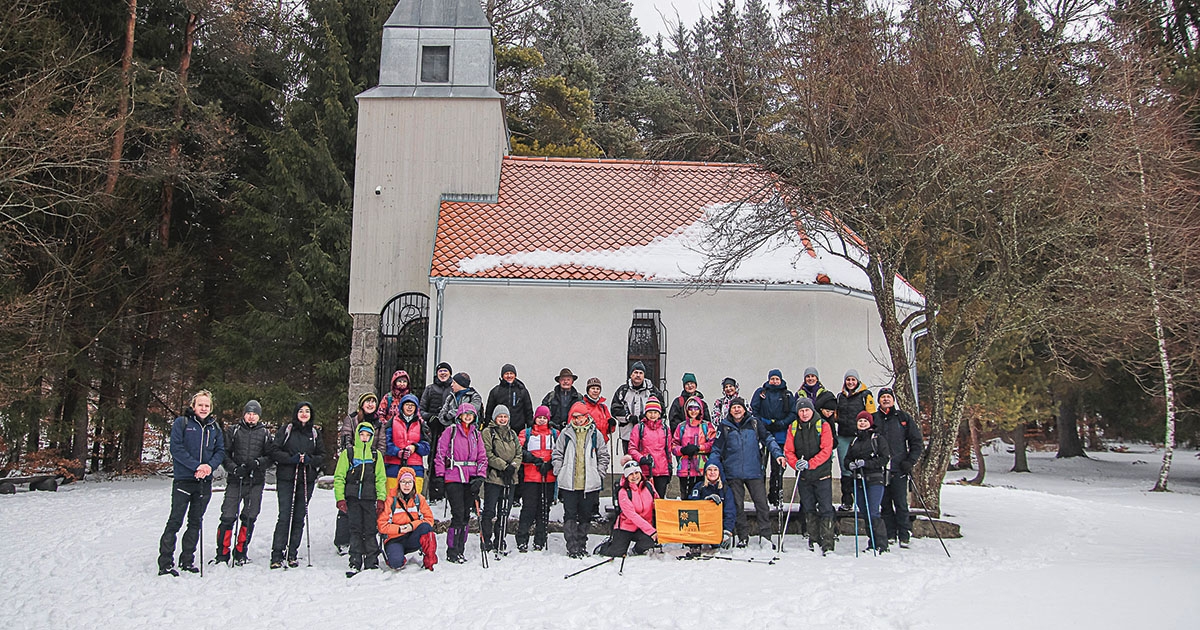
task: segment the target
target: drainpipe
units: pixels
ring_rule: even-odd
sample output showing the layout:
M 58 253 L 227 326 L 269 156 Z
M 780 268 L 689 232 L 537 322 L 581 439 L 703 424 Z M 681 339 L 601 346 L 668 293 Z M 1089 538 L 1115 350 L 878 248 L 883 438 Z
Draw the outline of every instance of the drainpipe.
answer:
M 443 332 L 444 293 L 447 283 L 446 278 L 442 277 L 434 278 L 434 283 L 437 295 L 436 304 L 436 322 L 435 333 L 434 356 L 433 360 L 434 366 L 442 362 L 441 355 Z

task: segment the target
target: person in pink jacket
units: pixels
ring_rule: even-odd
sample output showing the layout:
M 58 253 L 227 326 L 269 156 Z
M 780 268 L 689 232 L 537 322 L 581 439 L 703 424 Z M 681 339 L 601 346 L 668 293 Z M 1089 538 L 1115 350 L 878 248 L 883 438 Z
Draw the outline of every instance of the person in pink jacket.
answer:
M 715 428 L 713 424 L 704 420 L 702 406 L 697 398 L 691 398 L 686 404 L 685 421 L 680 423 L 676 429 L 673 438 L 672 453 L 680 459 L 677 471 L 680 480 L 680 497 L 690 497 L 692 490 L 703 475 L 707 456 L 710 452 Z
M 662 404 L 656 397 L 652 397 L 645 403 L 644 418 L 632 431 L 628 454 L 641 466 L 643 477 L 652 480 L 657 496 L 665 498 L 665 494 L 670 481 L 672 440 L 669 424 L 662 418 Z
M 457 415 L 454 424 L 446 429 L 439 440 L 435 460 L 435 474 L 444 480 L 446 494 L 451 510 L 451 523 L 446 534 L 447 560 L 457 563 L 465 562 L 464 553 L 471 505 L 475 503 L 487 473 L 487 456 L 481 436 L 475 425 L 477 411 L 474 405 L 463 402 L 456 410 Z
M 656 496 L 653 486 L 644 479 L 641 468 L 635 460 L 626 455 L 623 470 L 624 479 L 617 489 L 620 512 L 617 518 L 610 541 L 598 553 L 616 558 L 627 554 L 630 542 L 635 544 L 631 555 L 641 555 L 657 546 L 657 532 L 654 526 L 654 503 Z

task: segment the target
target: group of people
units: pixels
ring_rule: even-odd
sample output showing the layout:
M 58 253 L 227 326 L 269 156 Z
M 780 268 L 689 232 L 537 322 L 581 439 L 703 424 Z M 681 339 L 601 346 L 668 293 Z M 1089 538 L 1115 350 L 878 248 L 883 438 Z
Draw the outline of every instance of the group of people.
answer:
M 832 552 L 836 532 L 832 485 L 834 452 L 838 457 L 842 508 L 865 518 L 872 548 L 886 552 L 890 538 L 907 547 L 911 523 L 907 502 L 908 476 L 923 450 L 920 428 L 885 386 L 874 396 L 849 369 L 837 394 L 825 389 L 815 368 L 805 369 L 803 385 L 793 393 L 776 368 L 747 400 L 733 377 L 722 380 L 722 396 L 710 401 L 698 390 L 695 375 L 684 373 L 680 394 L 668 400 L 636 362 L 608 405 L 599 378 L 587 379 L 584 394 L 575 389 L 576 375 L 565 367 L 537 408 L 512 364 L 502 366 L 499 382 L 484 400 L 467 375 L 442 362 L 418 399 L 404 370 L 396 371 L 382 400 L 373 391 L 360 395 L 356 409 L 340 423 L 333 465 L 337 519 L 334 544 L 349 557 L 349 575 L 385 564 L 397 570 L 418 550 L 426 570 L 438 563 L 431 502 L 446 501 L 452 516 L 444 539 L 447 560 L 464 563 L 470 513 L 478 513 L 481 552 L 505 552 L 510 509 L 521 506 L 515 540 L 518 552 L 546 550 L 550 506 L 558 500 L 563 506 L 563 534 L 570 557 L 586 557 L 590 523 L 599 517 L 600 495 L 614 461 L 621 475 L 612 489 L 613 533 L 597 551 L 610 556 L 644 552 L 657 544 L 653 505 L 656 498 L 667 498 L 672 477 L 678 477 L 679 498 L 710 500 L 722 506 L 724 546 L 746 546 L 752 532 L 743 507 L 748 493 L 755 507 L 757 535 L 771 542 L 770 505 L 781 506 L 785 467 L 797 471 L 794 494 L 799 500 L 810 547 Z M 214 562 L 244 563 L 261 502 L 267 468 L 275 464 L 279 513 L 272 543 L 271 568 L 295 565 L 318 472 L 327 462 L 324 442 L 308 402 L 297 404 L 292 419 L 273 434 L 262 424 L 259 402 L 246 402 L 241 420 L 222 430 L 213 415 L 212 394 L 201 390 L 171 429 L 174 476 L 171 513 L 160 543 L 159 574 L 197 571 L 194 557 L 215 468 L 223 464 L 228 474 Z M 177 568 L 174 560 L 175 538 L 187 516 Z

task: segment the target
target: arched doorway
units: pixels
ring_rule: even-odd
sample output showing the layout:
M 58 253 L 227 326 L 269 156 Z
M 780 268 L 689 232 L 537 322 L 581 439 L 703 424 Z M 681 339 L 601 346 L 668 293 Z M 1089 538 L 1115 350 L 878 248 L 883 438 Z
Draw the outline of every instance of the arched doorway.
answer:
M 384 395 L 390 390 L 390 377 L 398 368 L 407 371 L 410 377 L 410 388 L 419 397 L 426 383 L 425 373 L 429 318 L 429 297 L 421 293 L 411 292 L 398 295 L 386 304 L 381 313 L 377 368 L 376 389 Z

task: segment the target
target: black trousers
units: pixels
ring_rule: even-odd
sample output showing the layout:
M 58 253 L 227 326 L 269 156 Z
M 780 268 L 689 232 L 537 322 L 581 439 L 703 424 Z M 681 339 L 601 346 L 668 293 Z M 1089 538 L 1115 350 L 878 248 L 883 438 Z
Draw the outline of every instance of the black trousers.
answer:
M 680 476 L 679 480 L 681 491 L 680 498 L 685 500 L 690 499 L 690 496 L 693 490 L 702 478 L 698 476 L 694 477 Z
M 475 497 L 471 492 L 469 484 L 453 482 L 444 483 L 446 499 L 449 503 L 451 514 L 451 527 L 460 528 L 465 531 L 469 523 L 471 506 L 473 506 Z
M 739 538 L 745 538 L 749 536 L 749 527 L 744 509 L 745 497 L 748 490 L 756 509 L 756 535 L 767 537 L 772 535 L 770 524 L 770 511 L 763 479 L 728 479 L 727 482 L 733 491 L 735 497 L 737 517 L 736 533 Z
M 573 491 L 559 490 L 559 496 L 564 508 L 564 519 L 563 524 L 565 541 L 569 553 L 585 553 L 590 517 L 594 510 L 598 508 L 600 490 L 585 492 L 581 490 Z
M 551 506 L 554 499 L 555 482 L 539 483 L 527 481 L 521 485 L 522 499 L 518 529 L 516 533 L 516 540 L 518 545 L 528 543 L 530 529 L 533 528 L 534 545 L 543 546 L 547 545 L 547 525 Z
M 377 559 L 379 551 L 377 534 L 376 505 L 376 499 L 363 499 L 346 497 L 347 509 L 346 513 L 350 535 L 349 545 L 350 549 L 350 564 L 357 568 L 371 568 L 379 566 Z
M 252 525 L 260 513 L 264 488 L 264 484 L 235 479 L 230 479 L 227 484 L 224 498 L 222 502 L 220 522 L 226 525 L 232 525 L 235 521 L 240 519 L 243 524 Z
M 430 501 L 440 500 L 446 497 L 445 489 L 446 485 L 443 478 L 437 476 L 434 472 L 433 458 L 437 455 L 438 442 L 445 428 L 440 421 L 434 420 L 429 422 L 428 426 L 430 434 L 430 448 L 429 465 L 425 468 L 427 479 L 426 478 L 427 496 Z
M 784 468 L 774 458 L 770 458 L 770 463 L 769 498 L 776 499 L 782 503 L 782 496 Z
M 510 515 L 515 487 L 484 483 L 484 492 L 482 522 L 481 526 L 485 537 L 491 544 L 496 545 L 500 544 L 500 534 L 502 527 L 501 519 L 507 521 Z M 506 497 L 507 501 L 505 513 L 497 514 L 497 509 Z
M 666 494 L 671 478 L 669 475 L 663 475 L 661 476 L 652 476 L 652 483 L 659 498 L 666 498 Z
M 892 473 L 891 479 L 885 487 L 881 508 L 881 514 L 886 526 L 889 538 L 897 538 L 902 541 L 908 541 L 911 535 L 911 518 L 908 501 L 908 485 L 909 475 L 897 471 Z
M 615 529 L 608 544 L 599 552 L 602 556 L 618 557 L 627 554 L 630 542 L 635 544 L 631 555 L 641 555 L 653 548 L 656 544 L 654 539 L 640 530 L 630 531 Z
M 277 490 L 279 513 L 273 537 L 271 558 L 272 562 L 283 561 L 286 547 L 288 560 L 295 560 L 303 534 L 305 518 L 316 481 L 316 475 L 312 470 L 304 471 L 301 464 L 301 474 L 308 477 L 299 481 L 294 478 L 282 478 L 277 480 Z
M 211 477 L 207 480 L 201 481 L 194 479 L 174 480 L 172 486 L 172 497 L 170 514 L 160 541 L 158 563 L 160 570 L 172 567 L 177 534 L 187 517 L 187 527 L 183 535 L 179 562 L 180 566 L 189 566 L 194 564 L 194 557 L 202 526 L 202 520 L 211 496 Z
M 827 474 L 824 478 L 811 481 L 805 478 L 798 480 L 798 491 L 803 513 L 817 513 L 822 517 L 832 517 L 834 513 L 832 502 L 832 478 Z

